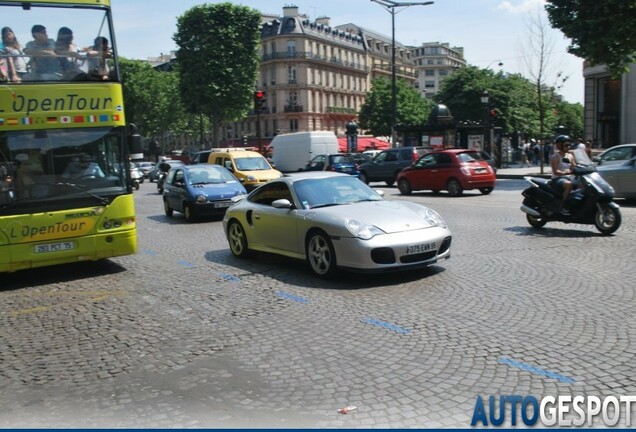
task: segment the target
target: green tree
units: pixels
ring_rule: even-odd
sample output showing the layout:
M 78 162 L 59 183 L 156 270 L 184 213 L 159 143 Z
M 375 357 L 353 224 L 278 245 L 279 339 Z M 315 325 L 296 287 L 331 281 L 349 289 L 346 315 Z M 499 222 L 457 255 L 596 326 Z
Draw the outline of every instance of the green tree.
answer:
M 559 102 L 555 105 L 553 113 L 555 120 L 555 125 L 564 127 L 572 138 L 583 137 L 583 130 L 584 108 L 580 103 Z
M 636 2 L 632 0 L 548 0 L 545 6 L 552 26 L 561 30 L 571 41 L 569 52 L 598 65 L 606 64 L 614 76 L 618 76 L 626 71 L 629 64 L 636 61 L 636 32 L 633 27 L 636 22 Z
M 392 113 L 390 108 L 392 95 L 391 81 L 385 78 L 378 78 L 372 81 L 370 90 L 367 94 L 366 99 L 359 113 L 359 122 L 361 128 L 376 136 L 391 136 Z M 417 90 L 403 80 L 396 80 L 396 96 L 397 116 L 396 121 L 397 125 L 420 124 L 426 123 L 433 106 L 432 102 L 420 96 Z
M 148 136 L 156 136 L 174 129 L 183 119 L 185 114 L 180 101 L 178 84 L 179 80 L 177 73 L 156 72 L 148 63 L 136 60 L 131 60 L 120 58 L 120 68 L 122 76 L 122 84 L 126 110 L 126 118 L 128 122 L 136 124 L 142 134 Z
M 179 48 L 177 52 L 177 62 L 180 72 L 180 89 L 186 110 L 193 114 L 204 114 L 212 121 L 213 146 L 216 146 L 218 128 L 225 122 L 243 119 L 252 106 L 254 88 L 258 75 L 260 38 L 259 28 L 261 15 L 257 10 L 226 2 L 215 4 L 205 4 L 193 7 L 177 18 L 177 31 L 173 37 Z

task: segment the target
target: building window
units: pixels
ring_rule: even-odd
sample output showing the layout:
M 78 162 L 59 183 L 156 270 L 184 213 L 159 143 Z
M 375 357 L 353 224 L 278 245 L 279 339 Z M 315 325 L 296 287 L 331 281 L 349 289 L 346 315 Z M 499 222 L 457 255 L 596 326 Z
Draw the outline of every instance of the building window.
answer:
M 296 53 L 296 41 L 292 40 L 291 40 L 287 42 L 287 52 L 289 57 L 295 57 Z
M 289 122 L 289 128 L 290 132 L 293 132 L 298 131 L 298 120 L 296 119 L 290 119 Z
M 426 71 L 425 69 L 425 76 L 435 76 L 435 70 L 431 69 L 427 69 Z
M 297 83 L 296 76 L 296 67 L 293 65 L 288 65 L 288 83 L 291 84 L 295 84 Z
M 435 81 L 425 81 L 425 88 L 435 88 Z

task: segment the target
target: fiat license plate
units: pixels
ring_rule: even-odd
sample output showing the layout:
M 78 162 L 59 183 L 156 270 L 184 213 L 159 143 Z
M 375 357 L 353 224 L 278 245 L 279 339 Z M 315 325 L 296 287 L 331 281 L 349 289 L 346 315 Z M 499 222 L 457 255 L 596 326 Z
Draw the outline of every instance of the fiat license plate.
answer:
M 437 250 L 437 242 L 429 242 L 431 243 L 427 243 L 412 245 L 410 245 L 406 247 L 406 254 L 414 254 L 428 252 L 435 250 Z
M 64 242 L 61 242 L 45 244 L 35 245 L 35 253 L 40 253 L 57 252 L 71 250 L 75 248 L 74 242 L 68 241 Z

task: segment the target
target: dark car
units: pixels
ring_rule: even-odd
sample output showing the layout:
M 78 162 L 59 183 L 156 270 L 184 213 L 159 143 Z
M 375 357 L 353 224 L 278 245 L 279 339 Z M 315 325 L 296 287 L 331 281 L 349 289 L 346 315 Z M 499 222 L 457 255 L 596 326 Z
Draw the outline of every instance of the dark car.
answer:
M 212 151 L 213 150 L 204 150 L 196 153 L 192 156 L 190 160 L 190 164 L 193 164 L 208 163 L 209 156 Z
M 243 195 L 247 193 L 242 184 L 225 168 L 217 165 L 207 164 L 198 164 L 194 165 L 185 165 L 173 168 L 169 171 L 164 184 L 163 200 L 165 213 L 168 217 L 172 216 L 174 211 L 180 212 L 184 214 L 186 221 L 190 222 L 201 216 L 223 215 L 228 207 L 234 203 L 230 200 L 236 196 Z
M 402 147 L 398 148 L 384 150 L 376 155 L 374 159 L 359 166 L 360 173 L 359 178 L 365 183 L 376 181 L 384 181 L 387 185 L 392 186 L 396 180 L 397 176 L 401 170 L 413 164 L 419 157 L 432 150 L 432 148 L 426 147 Z
M 491 154 L 483 150 L 481 150 L 477 152 L 482 158 L 484 160 L 489 164 L 495 173 L 497 172 L 496 163 L 494 159 L 491 155 Z
M 357 176 L 359 174 L 356 162 L 353 159 L 349 154 L 341 154 L 328 154 L 315 156 L 304 168 L 305 171 L 329 171 L 340 172 Z
M 491 167 L 481 156 L 477 151 L 465 149 L 445 149 L 429 153 L 421 157 L 416 163 L 400 172 L 397 179 L 399 192 L 404 195 L 408 195 L 417 190 L 431 190 L 436 193 L 446 189 L 451 196 L 460 196 L 464 190 L 477 189 L 483 194 L 490 194 L 495 187 L 496 177 L 494 171 Z

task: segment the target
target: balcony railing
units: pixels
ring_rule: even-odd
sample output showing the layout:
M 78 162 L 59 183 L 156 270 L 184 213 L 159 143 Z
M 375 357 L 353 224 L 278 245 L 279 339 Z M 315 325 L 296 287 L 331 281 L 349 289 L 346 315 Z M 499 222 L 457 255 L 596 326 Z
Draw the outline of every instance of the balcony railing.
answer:
M 329 106 L 330 107 L 326 107 L 326 112 L 329 113 L 352 114 L 356 114 L 356 110 L 352 108 L 341 107 L 337 107 Z
M 285 105 L 284 108 L 284 112 L 303 112 L 303 106 L 299 105 Z
M 267 54 L 262 56 L 261 61 L 268 61 L 282 59 L 303 59 L 317 61 L 354 69 L 364 72 L 368 72 L 369 67 L 363 64 L 349 61 L 345 61 L 334 57 L 323 56 L 319 54 L 314 54 L 310 52 L 278 52 Z

